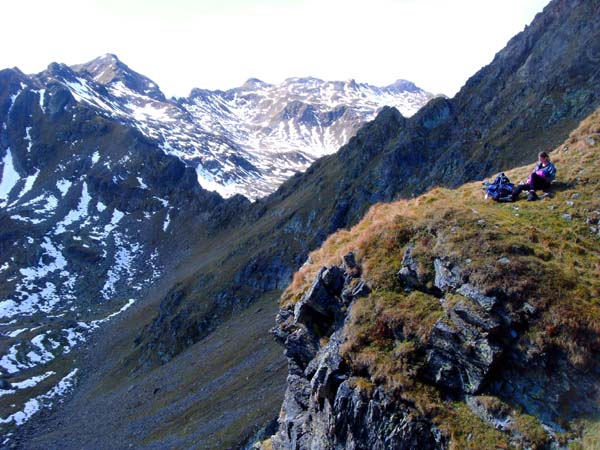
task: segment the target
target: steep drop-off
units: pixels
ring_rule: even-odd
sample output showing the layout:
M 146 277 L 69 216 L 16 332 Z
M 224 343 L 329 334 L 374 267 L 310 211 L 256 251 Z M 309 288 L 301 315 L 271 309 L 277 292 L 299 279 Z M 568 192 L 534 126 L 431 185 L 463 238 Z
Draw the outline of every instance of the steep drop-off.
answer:
M 310 258 L 283 295 L 274 335 L 284 346 L 290 371 L 277 434 L 264 444 L 276 449 L 464 449 L 521 448 L 552 449 L 596 448 L 600 442 L 600 367 L 597 355 L 600 348 L 600 160 L 600 109 L 585 121 L 550 157 L 559 169 L 559 178 L 538 202 L 495 203 L 484 198 L 480 183 L 472 183 L 455 190 L 435 189 L 413 200 L 377 205 L 352 229 L 334 234 Z M 514 181 L 525 179 L 532 167 L 524 167 L 505 173 Z
M 598 48 L 600 1 L 557 0 L 551 3 L 524 32 L 517 35 L 489 66 L 477 73 L 453 99 L 435 99 L 409 120 L 390 108 L 384 109 L 374 121 L 365 126 L 336 154 L 318 160 L 305 174 L 294 176 L 274 194 L 251 205 L 239 204 L 219 209 L 230 218 L 208 232 L 194 217 L 180 223 L 171 239 L 184 248 L 170 264 L 164 278 L 125 321 L 107 325 L 105 340 L 98 345 L 93 357 L 112 363 L 96 364 L 100 369 L 91 377 L 82 376 L 80 390 L 88 395 L 76 396 L 64 408 L 72 414 L 51 416 L 43 427 L 29 427 L 23 445 L 50 441 L 51 430 L 60 422 L 63 433 L 73 438 L 65 448 L 93 447 L 94 435 L 103 433 L 138 446 L 158 449 L 176 437 L 180 445 L 220 448 L 236 447 L 277 414 L 276 400 L 281 399 L 284 374 L 269 378 L 280 363 L 275 351 L 263 374 L 252 357 L 253 346 L 227 346 L 225 359 L 237 362 L 225 369 L 219 366 L 223 359 L 205 360 L 205 353 L 227 326 L 244 327 L 248 321 L 267 330 L 269 308 L 256 307 L 256 321 L 247 316 L 250 304 L 262 305 L 280 294 L 311 251 L 319 246 L 333 231 L 356 224 L 373 203 L 418 195 L 437 185 L 453 186 L 531 161 L 538 150 L 556 146 L 565 139 L 578 122 L 600 106 Z M 203 390 L 212 413 L 208 418 L 193 401 L 196 392 L 191 369 L 183 376 L 181 368 L 189 366 L 195 358 L 227 388 L 215 396 Z M 262 402 L 238 394 L 239 387 L 249 384 L 261 390 Z M 143 432 L 127 424 L 139 417 L 161 430 L 157 433 Z M 105 386 L 111 386 L 123 401 L 106 406 Z M 169 390 L 155 386 L 158 374 L 167 374 Z M 120 418 L 118 428 L 111 427 L 100 410 Z M 162 407 L 172 398 L 179 398 L 179 407 L 166 412 Z M 263 411 L 259 418 L 240 414 L 254 407 Z M 217 219 L 208 211 L 200 215 L 201 219 Z M 149 393 L 140 402 L 139 392 Z M 240 343 L 250 340 L 242 334 Z

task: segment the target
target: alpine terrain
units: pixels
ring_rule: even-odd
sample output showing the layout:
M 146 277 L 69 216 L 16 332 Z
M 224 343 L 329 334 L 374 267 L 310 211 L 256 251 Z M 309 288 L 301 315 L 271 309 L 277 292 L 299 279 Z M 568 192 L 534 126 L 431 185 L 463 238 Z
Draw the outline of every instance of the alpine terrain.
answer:
M 434 96 L 403 79 L 383 88 L 355 82 L 327 82 L 314 78 L 291 78 L 278 85 L 272 85 L 251 78 L 241 87 L 225 91 L 193 89 L 189 97 L 167 99 L 154 82 L 130 69 L 114 55 L 108 54 L 87 63 L 70 67 L 51 63 L 48 70 L 32 78 L 42 98 L 48 83 L 57 83 L 65 87 L 77 102 L 85 105 L 107 118 L 137 129 L 166 153 L 175 155 L 196 170 L 200 184 L 206 189 L 216 191 L 225 197 L 241 194 L 252 200 L 269 194 L 294 173 L 303 171 L 318 157 L 335 152 L 367 121 L 372 119 L 383 106 L 395 106 L 405 115 L 412 115 Z
M 331 89 L 317 80 L 288 80 L 285 88 L 251 80 L 236 93 L 193 92 L 188 99 L 165 100 L 152 82 L 125 69 L 111 57 L 80 66 L 51 65 L 42 75 L 26 76 L 15 69 L 0 72 L 0 136 L 3 175 L 0 184 L 0 275 L 3 388 L 0 398 L 5 446 L 28 449 L 90 449 L 167 448 L 389 449 L 591 448 L 598 433 L 597 300 L 598 296 L 597 171 L 600 90 L 600 0 L 554 0 L 451 99 L 437 96 L 409 118 L 394 107 L 384 107 L 335 153 L 321 157 L 265 197 L 268 181 L 249 148 L 261 140 L 260 152 L 288 132 L 313 144 L 279 153 L 290 163 L 319 156 L 334 136 L 353 136 L 329 123 L 319 106 L 306 107 L 290 99 L 286 114 L 275 105 L 276 92 L 293 92 L 298 83 L 311 87 L 305 97 L 326 98 Z M 559 175 L 550 197 L 537 203 L 489 204 L 480 193 L 481 180 L 504 170 L 515 182 L 526 176 L 539 150 L 551 150 Z M 198 185 L 218 181 L 225 190 L 255 176 L 267 183 L 248 181 L 257 191 L 225 198 Z M 260 92 L 271 92 L 263 110 L 242 126 L 226 115 L 239 113 Z M 201 111 L 215 111 L 227 103 L 220 133 L 197 120 Z M 352 84 L 339 84 L 340 92 L 352 92 Z M 324 128 L 318 140 L 311 130 Z
M 317 156 L 334 151 L 387 102 L 412 113 L 432 96 L 403 80 L 383 89 L 353 83 L 329 83 L 314 79 L 292 79 L 277 87 L 254 81 L 227 92 L 194 90 L 189 98 L 167 100 L 154 82 L 130 69 L 113 55 L 106 55 L 86 64 L 71 67 L 54 63 L 41 73 L 30 77 L 13 68 L 0 71 L 1 172 L 0 185 L 0 313 L 3 338 L 0 353 L 2 382 L 0 419 L 6 430 L 21 424 L 71 387 L 78 371 L 72 351 L 97 328 L 144 297 L 148 287 L 167 276 L 164 269 L 185 254 L 189 243 L 176 237 L 178 229 L 193 233 L 199 228 L 210 237 L 249 203 L 241 194 L 225 201 L 219 194 L 203 190 L 198 182 L 229 197 L 239 191 L 253 199 L 268 193 L 295 172 L 305 169 Z

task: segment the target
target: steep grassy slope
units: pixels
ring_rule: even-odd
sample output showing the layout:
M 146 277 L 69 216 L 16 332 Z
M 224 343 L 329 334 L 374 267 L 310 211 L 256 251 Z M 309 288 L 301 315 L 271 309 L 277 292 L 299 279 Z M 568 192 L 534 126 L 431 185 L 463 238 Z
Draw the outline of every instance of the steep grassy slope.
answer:
M 550 156 L 558 168 L 558 178 L 549 195 L 536 202 L 496 203 L 484 199 L 479 181 L 454 190 L 437 188 L 413 200 L 374 205 L 362 221 L 351 229 L 333 234 L 320 249 L 310 254 L 310 262 L 299 271 L 281 299 L 283 311 L 292 310 L 307 293 L 322 266 L 339 266 L 343 256 L 352 251 L 372 292 L 350 306 L 340 351 L 348 366 L 354 384 L 368 393 L 381 386 L 398 402 L 411 404 L 413 413 L 434 423 L 447 438 L 448 449 L 514 448 L 550 448 L 550 442 L 571 443 L 569 448 L 596 448 L 600 408 L 600 364 L 597 357 L 600 346 L 600 110 L 589 117 Z M 489 333 L 491 340 L 466 340 L 464 354 L 483 352 L 481 346 L 498 344 L 501 349 L 479 387 L 451 385 L 449 379 L 431 379 L 432 353 L 440 342 L 431 337 L 444 327 L 456 328 L 462 321 L 456 319 L 457 312 L 465 321 L 500 321 Z M 532 167 L 528 166 L 505 172 L 514 181 L 525 179 Z M 479 303 L 496 299 L 499 303 L 484 311 L 468 292 L 482 293 Z M 499 334 L 496 327 L 507 327 L 508 335 Z M 447 340 L 444 352 L 456 344 Z M 457 288 L 469 284 L 469 291 Z M 407 266 L 414 272 L 407 277 Z M 466 364 L 460 358 L 455 365 Z M 328 341 L 324 334 L 321 345 Z
M 142 448 L 146 449 L 185 448 L 219 449 L 232 448 L 259 432 L 261 427 L 276 416 L 285 382 L 285 364 L 280 347 L 263 331 L 272 325 L 277 303 L 275 298 L 267 297 L 256 302 L 254 306 L 226 321 L 207 338 L 190 347 L 175 358 L 173 364 L 167 364 L 141 374 L 134 372 L 115 355 L 126 353 L 137 330 L 131 325 L 147 319 L 144 309 L 132 310 L 110 323 L 106 333 L 94 336 L 92 348 L 76 355 L 81 372 L 78 388 L 56 414 L 43 414 L 21 428 L 13 447 L 40 450 Z

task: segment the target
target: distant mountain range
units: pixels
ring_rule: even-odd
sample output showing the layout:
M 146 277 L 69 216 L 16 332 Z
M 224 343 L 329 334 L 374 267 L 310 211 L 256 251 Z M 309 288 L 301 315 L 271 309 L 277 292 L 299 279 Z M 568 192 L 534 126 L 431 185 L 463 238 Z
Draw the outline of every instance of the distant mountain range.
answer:
M 203 188 L 216 191 L 224 197 L 241 194 L 253 200 L 269 194 L 293 174 L 305 170 L 316 158 L 333 153 L 384 106 L 394 106 L 409 117 L 434 96 L 403 79 L 383 88 L 355 82 L 324 81 L 316 78 L 290 78 L 279 85 L 273 85 L 251 78 L 241 87 L 224 91 L 193 89 L 189 97 L 167 100 L 156 84 L 129 68 L 114 55 L 108 54 L 87 63 L 70 67 L 54 64 L 34 78 L 43 85 L 51 81 L 64 84 L 76 100 L 90 106 L 108 117 L 135 127 L 147 137 L 157 142 L 165 152 L 176 155 L 197 171 L 199 181 Z
M 58 386 L 69 387 L 74 375 L 73 350 L 110 317 L 129 308 L 147 294 L 147 289 L 165 275 L 165 267 L 176 265 L 189 246 L 202 236 L 216 236 L 250 205 L 247 198 L 255 199 L 271 192 L 293 174 L 304 169 L 320 155 L 333 152 L 385 103 L 401 105 L 408 115 L 432 96 L 403 80 L 383 89 L 353 83 L 329 83 L 314 79 L 291 79 L 277 87 L 253 80 L 230 92 L 194 90 L 189 98 L 167 99 L 154 82 L 130 69 L 113 55 L 106 55 L 88 63 L 71 67 L 53 62 L 44 72 L 29 76 L 16 69 L 0 70 L 0 332 L 5 339 L 0 347 L 0 381 L 10 379 L 4 386 L 12 393 L 27 388 L 27 401 L 36 401 L 36 408 L 27 409 L 0 390 L 0 419 L 10 425 L 23 423 L 54 396 L 47 393 Z

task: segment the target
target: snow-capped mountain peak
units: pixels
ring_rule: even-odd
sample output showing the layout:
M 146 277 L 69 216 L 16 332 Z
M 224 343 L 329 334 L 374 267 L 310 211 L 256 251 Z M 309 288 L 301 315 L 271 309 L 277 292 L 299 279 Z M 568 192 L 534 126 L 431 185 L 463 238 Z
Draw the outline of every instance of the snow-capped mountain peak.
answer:
M 292 77 L 279 84 L 273 84 L 251 77 L 242 86 L 225 91 L 219 90 L 193 89 L 188 97 L 167 99 L 153 81 L 131 69 L 112 54 L 106 54 L 87 63 L 73 66 L 54 64 L 35 78 L 42 86 L 52 81 L 65 85 L 76 101 L 91 107 L 106 117 L 135 128 L 155 142 L 167 153 L 177 156 L 187 165 L 195 169 L 201 186 L 225 197 L 241 194 L 252 200 L 268 195 L 293 174 L 305 170 L 315 159 L 334 152 L 347 142 L 366 121 L 372 120 L 383 106 L 397 107 L 403 115 L 410 116 L 434 96 L 402 79 L 387 87 L 379 87 L 355 81 L 326 81 L 313 77 Z
M 134 71 L 121 61 L 116 55 L 108 53 L 87 63 L 73 66 L 72 69 L 77 73 L 91 79 L 97 83 L 106 86 L 120 82 L 129 89 L 141 95 L 147 96 L 158 101 L 166 101 L 166 98 L 159 88 L 158 85 L 148 78 Z

